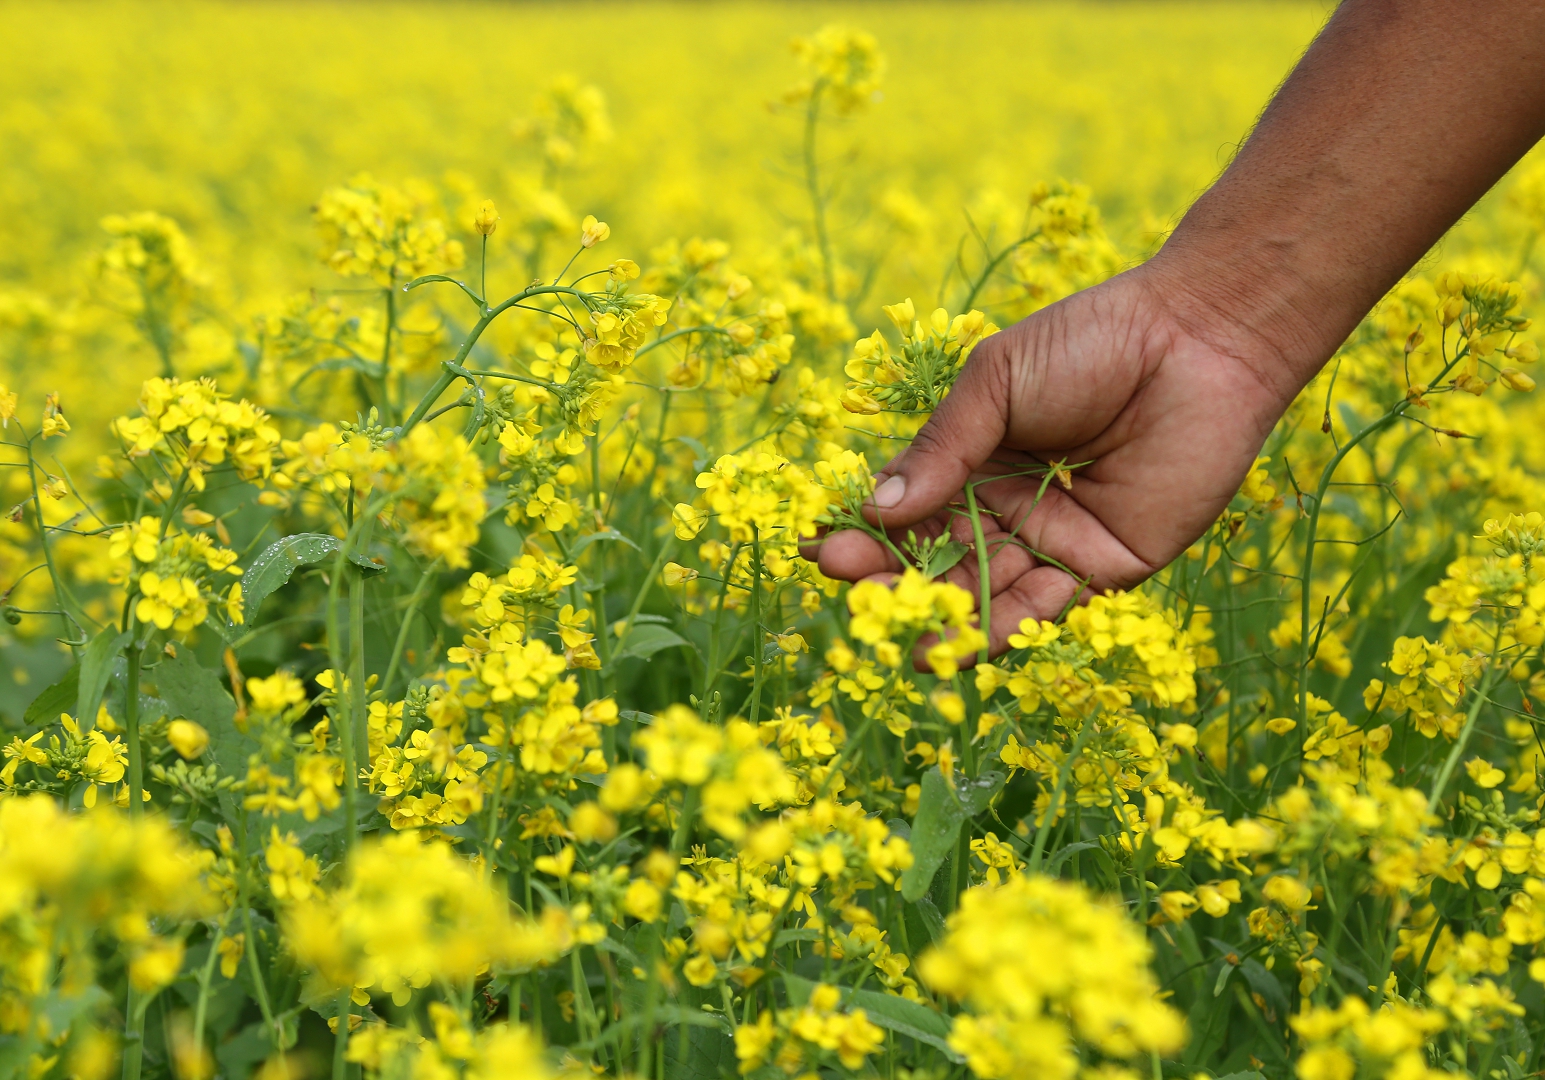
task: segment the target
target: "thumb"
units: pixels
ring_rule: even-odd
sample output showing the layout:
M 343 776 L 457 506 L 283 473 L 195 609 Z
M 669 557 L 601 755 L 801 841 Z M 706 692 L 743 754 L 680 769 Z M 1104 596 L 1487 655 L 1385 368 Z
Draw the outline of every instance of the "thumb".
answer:
M 948 396 L 916 435 L 909 447 L 876 474 L 876 488 L 865 513 L 881 527 L 905 527 L 932 516 L 958 495 L 973 472 L 985 463 L 1002 442 L 1007 429 L 1009 400 L 1009 361 L 1006 349 L 997 342 L 1008 337 L 998 333 L 978 344 Z

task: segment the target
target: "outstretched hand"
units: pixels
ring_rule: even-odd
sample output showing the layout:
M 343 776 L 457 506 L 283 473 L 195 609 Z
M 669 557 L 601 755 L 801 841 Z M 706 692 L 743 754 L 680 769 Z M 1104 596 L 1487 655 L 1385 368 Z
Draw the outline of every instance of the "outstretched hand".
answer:
M 989 560 L 991 652 L 1001 652 L 1023 618 L 1054 619 L 1081 591 L 1132 587 L 1166 565 L 1207 529 L 1235 494 L 1269 432 L 1299 387 L 1261 339 L 1202 305 L 1190 303 L 1150 263 L 1050 306 L 978 344 L 951 393 L 906 449 L 876 474 L 877 487 L 864 513 L 899 543 L 909 530 L 924 538 L 945 534 L 970 546 L 974 537 L 964 487 L 973 481 Z M 819 545 L 819 566 L 826 575 L 847 580 L 885 579 L 902 568 L 890 549 L 860 530 L 828 534 Z M 978 559 L 968 554 L 945 577 L 979 595 Z M 1089 463 L 1045 484 L 1045 465 Z

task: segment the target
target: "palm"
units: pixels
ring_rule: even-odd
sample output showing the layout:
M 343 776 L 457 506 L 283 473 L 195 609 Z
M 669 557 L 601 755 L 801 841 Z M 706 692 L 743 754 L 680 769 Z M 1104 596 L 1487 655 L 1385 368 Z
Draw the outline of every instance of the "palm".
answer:
M 906 476 L 905 497 L 876 517 L 895 540 L 944 534 L 969 545 L 974 538 L 965 485 L 974 486 L 989 560 L 992 648 L 999 652 L 1023 618 L 1054 618 L 1074 598 L 1081 578 L 1094 590 L 1132 587 L 1173 559 L 1215 519 L 1237 489 L 1282 407 L 1285 389 L 1269 383 L 1243 347 L 1189 330 L 1155 303 L 1152 287 L 1131 272 L 1037 313 L 980 345 L 953 392 L 906 453 L 881 471 Z M 821 544 L 820 567 L 827 575 L 852 580 L 895 572 L 900 564 L 882 544 L 857 531 L 834 534 Z M 945 575 L 976 595 L 980 587 L 977 557 L 971 553 Z M 1044 480 L 1044 466 L 1059 461 L 1076 466 L 1069 489 Z

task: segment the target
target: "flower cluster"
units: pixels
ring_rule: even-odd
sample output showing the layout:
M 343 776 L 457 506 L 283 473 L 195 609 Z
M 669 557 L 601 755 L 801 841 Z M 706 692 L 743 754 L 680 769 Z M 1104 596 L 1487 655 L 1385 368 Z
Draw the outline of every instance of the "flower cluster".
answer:
M 979 340 L 998 331 L 977 309 L 951 318 L 944 308 L 934 310 L 926 327 L 918 319 L 911 299 L 899 303 L 883 309 L 902 337 L 898 353 L 892 353 L 886 337 L 877 329 L 870 337 L 859 340 L 844 370 L 850 380 L 841 405 L 853 413 L 870 414 L 885 411 L 909 413 L 934 411 L 948 393 Z
M 1150 948 L 1142 935 L 1117 909 L 1093 899 L 1081 886 L 1024 874 L 996 887 L 981 887 L 965 892 L 940 945 L 922 956 L 919 969 L 926 984 L 937 993 L 964 1003 L 969 1011 L 955 1018 L 949 1041 L 982 1080 L 1032 1075 L 1070 1079 L 1078 1073 L 1079 1047 L 1119 1062 L 1149 1051 L 1167 1052 L 1182 1044 L 1185 1030 L 1182 1018 L 1158 998 L 1148 963 Z M 1034 956 L 1035 964 L 1005 964 L 1003 957 Z
M 422 187 L 383 185 L 364 173 L 346 185 L 326 190 L 312 212 L 323 242 L 324 261 L 339 274 L 350 277 L 367 277 L 390 289 L 394 282 L 461 266 L 464 256 L 462 242 L 448 238 L 444 221 L 434 212 L 434 196 Z

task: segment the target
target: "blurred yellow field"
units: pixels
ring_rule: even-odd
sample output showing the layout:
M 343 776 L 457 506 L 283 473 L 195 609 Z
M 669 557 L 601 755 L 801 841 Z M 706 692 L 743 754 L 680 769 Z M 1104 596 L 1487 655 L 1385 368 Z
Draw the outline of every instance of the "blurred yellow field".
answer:
M 1161 567 L 1102 588 L 1073 552 L 1032 547 L 1027 515 L 1087 488 L 1089 461 L 1023 454 L 971 474 L 934 535 L 887 533 L 868 519 L 878 469 L 950 395 L 974 350 L 1001 328 L 1142 264 L 1221 169 L 1330 11 L 1327 3 L 575 3 L 0 3 L 0 801 L 0 1080 L 788 1078 L 919 1080 L 1526 1080 L 1545 1058 L 1545 750 L 1536 719 L 1545 684 L 1545 419 L 1535 389 L 1545 168 L 1527 158 L 1372 311 L 1272 431 L 1236 494 L 1236 471 Z M 903 572 L 850 585 L 807 557 L 813 537 L 854 529 Z M 1041 619 L 1004 615 L 1003 554 L 1066 586 Z M 1031 494 L 1018 524 L 981 489 L 1010 479 Z
M 1123 241 L 1139 241 L 1149 214 L 1166 221 L 1212 178 L 1326 13 L 1319 3 L 996 4 L 940 5 L 443 4 L 85 5 L 37 3 L 0 8 L 0 151 L 6 160 L 0 273 L 11 282 L 61 282 L 98 243 L 96 221 L 108 213 L 152 207 L 177 219 L 216 266 L 245 292 L 291 287 L 293 268 L 308 264 L 315 248 L 306 211 L 322 188 L 364 170 L 389 179 L 461 171 L 496 198 L 533 164 L 510 134 L 551 80 L 567 73 L 602 90 L 617 137 L 573 179 L 567 195 L 575 208 L 614 221 L 619 241 L 642 249 L 672 235 L 712 235 L 740 245 L 767 241 L 806 214 L 794 165 L 800 117 L 768 112 L 790 77 L 786 42 L 823 21 L 851 21 L 880 35 L 890 63 L 880 108 L 834 130 L 832 155 L 851 160 L 848 198 L 877 186 L 911 192 L 929 211 L 937 245 L 951 246 L 961 229 L 960 207 L 985 186 L 1015 198 L 1034 181 L 1064 178 L 1090 184 Z

